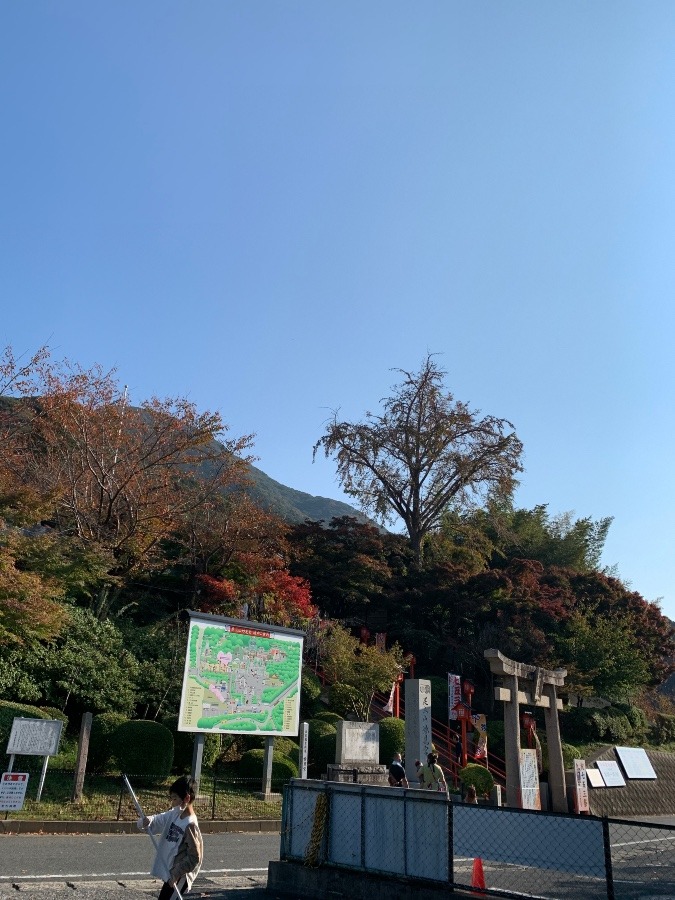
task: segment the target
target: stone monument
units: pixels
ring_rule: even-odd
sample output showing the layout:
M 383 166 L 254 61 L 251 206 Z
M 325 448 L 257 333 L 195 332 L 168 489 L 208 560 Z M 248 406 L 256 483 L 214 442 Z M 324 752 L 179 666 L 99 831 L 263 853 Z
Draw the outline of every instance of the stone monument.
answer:
M 387 784 L 387 766 L 379 765 L 379 725 L 375 723 L 344 721 L 336 723 L 337 736 L 336 741 L 336 763 L 328 766 L 327 779 L 332 781 L 368 783 L 373 784 Z
M 415 765 L 415 760 L 419 760 L 424 766 L 432 747 L 431 692 L 431 684 L 429 680 L 423 679 L 405 679 L 405 765 L 407 778 L 411 786 L 418 787 L 418 777 Z

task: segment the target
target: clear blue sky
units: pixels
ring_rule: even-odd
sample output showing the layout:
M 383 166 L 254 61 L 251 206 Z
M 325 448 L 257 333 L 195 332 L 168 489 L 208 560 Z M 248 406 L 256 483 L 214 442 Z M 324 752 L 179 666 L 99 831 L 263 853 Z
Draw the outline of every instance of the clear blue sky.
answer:
M 188 395 L 201 409 L 220 409 L 234 434 L 255 431 L 259 467 L 299 491 L 342 498 L 331 461 L 312 462 L 312 448 L 332 408 L 352 419 L 373 408 L 397 379 L 392 367 L 417 368 L 427 351 L 438 352 L 455 397 L 514 423 L 527 453 L 517 504 L 594 517 L 615 516 L 603 561 L 675 619 L 673 345 L 675 277 L 675 4 L 670 0 L 399 2 L 392 0 L 292 0 L 228 2 L 0 0 L 0 225 L 1 343 L 27 352 L 48 341 L 57 356 L 116 368 L 136 403 L 149 396 Z

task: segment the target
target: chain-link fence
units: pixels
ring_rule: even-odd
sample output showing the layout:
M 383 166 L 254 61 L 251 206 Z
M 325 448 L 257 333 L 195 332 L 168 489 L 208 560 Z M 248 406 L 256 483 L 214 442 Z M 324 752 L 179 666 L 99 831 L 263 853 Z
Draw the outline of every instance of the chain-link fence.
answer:
M 675 828 L 594 817 L 546 813 L 449 802 L 444 795 L 425 791 L 293 780 L 284 793 L 281 858 L 316 866 L 322 864 L 475 890 L 504 897 L 536 897 L 542 900 L 613 898 L 631 900 L 675 896 Z
M 3 818 L 17 820 L 26 819 L 96 821 L 129 821 L 137 819 L 137 813 L 119 775 L 86 775 L 81 801 L 71 801 L 75 774 L 72 770 L 48 770 L 40 802 L 35 800 L 40 776 L 31 774 L 24 804 L 21 810 L 5 813 Z M 282 790 L 286 781 L 273 781 L 270 793 L 262 795 L 262 779 L 249 779 L 203 775 L 200 782 L 200 791 L 194 805 L 199 819 L 238 820 L 267 819 L 280 819 Z M 159 781 L 129 776 L 130 781 L 144 810 L 150 815 L 168 809 L 168 790 L 175 777 Z

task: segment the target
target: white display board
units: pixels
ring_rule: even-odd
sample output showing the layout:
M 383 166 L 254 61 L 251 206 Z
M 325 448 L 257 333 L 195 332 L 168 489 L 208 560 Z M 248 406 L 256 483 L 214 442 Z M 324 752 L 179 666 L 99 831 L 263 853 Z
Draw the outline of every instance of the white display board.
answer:
M 28 783 L 29 773 L 5 772 L 0 779 L 0 811 L 11 811 L 21 810 L 23 806 Z
M 624 787 L 626 783 L 617 762 L 615 761 L 606 761 L 598 760 L 596 764 L 602 775 L 606 787 Z
M 178 731 L 266 735 L 282 737 L 298 736 L 303 642 L 304 634 L 300 631 L 243 620 L 237 620 L 191 612 L 178 726 Z
M 63 724 L 62 720 L 55 720 L 15 717 L 13 723 L 6 751 L 10 755 L 22 755 L 53 756 L 57 754 Z
M 598 769 L 588 768 L 590 769 L 586 769 L 586 775 L 588 784 L 593 788 L 605 788 L 605 783 L 602 774 Z
M 632 779 L 656 779 L 657 776 L 648 757 L 646 752 L 643 748 L 625 747 L 617 747 L 614 748 L 627 778 Z

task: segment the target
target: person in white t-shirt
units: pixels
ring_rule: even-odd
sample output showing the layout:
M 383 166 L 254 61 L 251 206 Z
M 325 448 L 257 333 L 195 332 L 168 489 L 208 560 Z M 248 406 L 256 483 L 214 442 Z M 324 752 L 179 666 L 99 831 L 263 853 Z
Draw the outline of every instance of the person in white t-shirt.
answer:
M 157 900 L 178 900 L 179 895 L 176 890 L 183 896 L 188 892 L 201 867 L 203 856 L 203 842 L 197 819 L 192 805 L 195 798 L 196 787 L 194 781 L 186 777 L 181 777 L 172 784 L 169 791 L 171 809 L 165 812 L 138 820 L 138 827 L 146 830 L 153 834 L 160 834 L 156 855 L 151 874 L 164 882 Z

